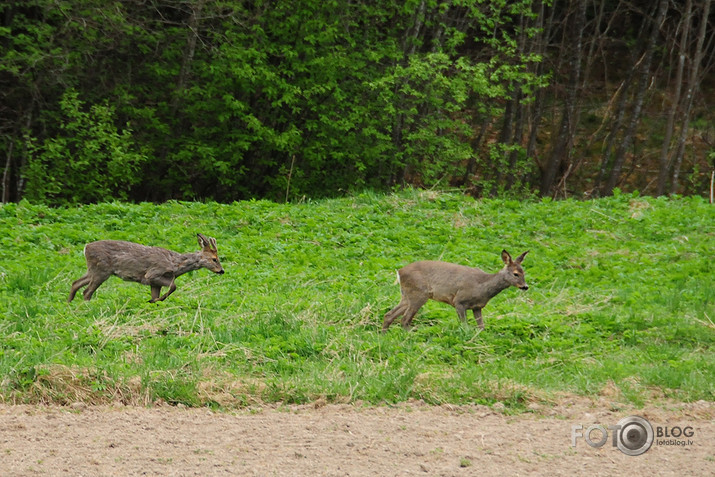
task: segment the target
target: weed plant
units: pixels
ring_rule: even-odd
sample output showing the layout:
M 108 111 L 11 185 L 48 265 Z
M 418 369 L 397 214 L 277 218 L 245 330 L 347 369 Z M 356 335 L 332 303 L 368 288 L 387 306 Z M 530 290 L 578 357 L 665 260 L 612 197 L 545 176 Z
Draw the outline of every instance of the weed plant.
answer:
M 454 193 L 407 191 L 393 195 L 362 194 L 353 197 L 285 205 L 257 200 L 230 204 L 170 202 L 162 205 L 110 203 L 56 209 L 24 202 L 0 207 L 0 400 L 7 402 L 70 402 L 149 404 L 157 401 L 194 406 L 236 407 L 266 402 L 302 403 L 311 401 L 389 403 L 418 399 L 431 403 L 504 403 L 516 411 L 532 400 L 546 400 L 565 392 L 642 404 L 653 399 L 714 400 L 715 386 L 713 252 L 715 248 L 715 208 L 699 197 L 658 199 L 619 194 L 592 202 L 476 200 Z M 379 333 L 383 315 L 400 300 L 394 270 L 416 259 L 446 260 L 497 272 L 503 247 L 515 254 L 531 250 L 524 263 L 529 291 L 505 290 L 484 308 L 485 330 L 481 333 L 474 322 L 460 323 L 453 308 L 431 301 L 419 312 L 409 333 L 394 325 L 386 334 Z M 100 238 L 129 240 L 185 252 L 197 250 L 196 232 L 216 237 L 226 274 L 219 277 L 203 269 L 178 278 L 178 290 L 164 302 L 149 305 L 149 287 L 112 278 L 99 288 L 90 302 L 66 302 L 71 282 L 84 273 L 83 244 Z

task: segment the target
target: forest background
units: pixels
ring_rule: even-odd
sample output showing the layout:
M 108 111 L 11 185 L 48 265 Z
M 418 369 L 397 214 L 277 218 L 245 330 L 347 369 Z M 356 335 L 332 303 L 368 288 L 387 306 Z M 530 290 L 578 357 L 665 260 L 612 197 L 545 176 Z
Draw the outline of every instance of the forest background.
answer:
M 34 0 L 4 2 L 0 7 L 0 158 L 2 203 L 27 199 L 54 205 L 121 199 L 130 201 L 207 200 L 226 202 L 251 198 L 282 200 L 342 195 L 359 189 L 386 190 L 406 184 L 430 187 L 461 187 L 475 196 L 511 196 L 592 197 L 610 195 L 615 188 L 649 194 L 708 194 L 715 165 L 715 117 L 714 107 L 715 17 L 710 0 L 551 0 L 370 1 L 366 0 L 235 1 L 181 0 Z

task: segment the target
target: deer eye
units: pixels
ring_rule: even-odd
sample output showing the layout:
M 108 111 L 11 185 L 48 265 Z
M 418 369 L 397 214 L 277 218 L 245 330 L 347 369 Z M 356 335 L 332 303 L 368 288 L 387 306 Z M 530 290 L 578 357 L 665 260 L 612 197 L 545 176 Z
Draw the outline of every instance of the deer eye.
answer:
M 517 277 L 519 277 L 519 273 L 518 272 L 514 272 L 514 276 Z

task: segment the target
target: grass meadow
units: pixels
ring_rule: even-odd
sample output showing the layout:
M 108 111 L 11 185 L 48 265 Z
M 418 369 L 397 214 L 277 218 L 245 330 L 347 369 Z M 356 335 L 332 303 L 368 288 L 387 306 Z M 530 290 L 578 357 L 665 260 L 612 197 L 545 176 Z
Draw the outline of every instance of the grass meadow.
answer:
M 110 203 L 56 209 L 24 202 L 0 206 L 0 401 L 16 403 L 122 403 L 146 405 L 159 401 L 176 404 L 230 408 L 272 403 L 339 402 L 393 403 L 414 399 L 435 403 L 504 403 L 516 413 L 532 401 L 548 402 L 563 393 L 591 396 L 603 395 L 637 405 L 660 399 L 715 400 L 715 290 L 712 260 L 715 249 L 715 208 L 701 198 L 651 198 L 620 194 L 595 201 L 549 201 L 477 200 L 455 193 L 410 190 L 392 195 L 366 193 L 346 198 L 286 204 L 255 200 L 228 204 L 170 202 L 162 205 Z M 530 250 L 523 264 L 529 291 L 512 288 L 495 297 L 483 311 L 486 329 L 480 333 L 472 318 L 463 326 L 450 306 L 428 301 L 414 320 L 415 329 L 405 333 L 397 323 L 386 333 L 379 333 L 383 315 L 400 300 L 394 270 L 416 259 L 439 259 L 499 271 L 503 247 L 514 255 Z M 100 239 L 123 239 L 185 252 L 197 251 L 196 232 L 215 237 L 226 274 L 219 276 L 202 269 L 179 277 L 177 291 L 164 302 L 149 304 L 150 287 L 111 278 L 99 288 L 90 302 L 66 302 L 71 282 L 85 273 L 83 244 Z

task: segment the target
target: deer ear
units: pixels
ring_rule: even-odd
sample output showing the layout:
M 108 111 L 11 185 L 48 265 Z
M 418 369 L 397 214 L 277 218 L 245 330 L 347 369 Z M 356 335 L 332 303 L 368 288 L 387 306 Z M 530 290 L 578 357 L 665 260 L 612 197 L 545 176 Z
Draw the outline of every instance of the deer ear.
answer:
M 205 248 L 209 246 L 209 240 L 203 235 L 199 233 L 197 233 L 197 237 L 199 245 L 203 248 Z
M 520 264 L 521 264 L 524 258 L 529 252 L 530 251 L 526 251 L 519 255 L 515 261 L 515 263 Z
M 512 263 L 512 258 L 510 255 L 506 250 L 502 250 L 501 255 L 501 257 L 505 265 L 508 265 Z

